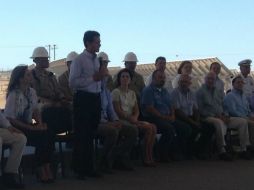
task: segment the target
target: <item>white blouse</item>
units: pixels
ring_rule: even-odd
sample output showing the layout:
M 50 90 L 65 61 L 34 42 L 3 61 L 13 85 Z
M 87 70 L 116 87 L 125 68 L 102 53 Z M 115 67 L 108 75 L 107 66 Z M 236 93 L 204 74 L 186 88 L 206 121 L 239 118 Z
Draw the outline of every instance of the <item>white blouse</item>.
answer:
M 4 112 L 6 117 L 7 117 L 20 120 L 27 123 L 31 123 L 32 121 L 32 116 L 35 109 L 38 108 L 38 99 L 35 91 L 33 88 L 29 88 L 25 94 L 20 90 L 18 89 L 16 89 L 10 92 L 7 98 Z

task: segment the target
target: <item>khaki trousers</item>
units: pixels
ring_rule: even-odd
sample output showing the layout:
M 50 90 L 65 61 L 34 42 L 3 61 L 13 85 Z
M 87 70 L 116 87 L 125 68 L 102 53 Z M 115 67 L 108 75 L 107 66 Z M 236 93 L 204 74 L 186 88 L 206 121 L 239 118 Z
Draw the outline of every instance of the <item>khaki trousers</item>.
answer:
M 238 130 L 239 136 L 240 141 L 241 151 L 245 151 L 246 150 L 246 146 L 250 144 L 249 140 L 248 125 L 247 120 L 243 118 L 237 117 L 230 117 L 229 122 L 227 125 L 220 119 L 215 117 L 209 117 L 204 120 L 214 125 L 215 129 L 216 139 L 219 150 L 226 145 L 225 141 L 225 137 L 227 130 L 227 128 L 231 128 L 236 129 Z
M 1 162 L 2 150 L 2 145 L 5 144 L 9 145 L 11 146 L 10 150 L 10 154 L 8 158 L 7 163 L 3 172 L 8 173 L 18 173 L 18 169 L 20 164 L 24 148 L 27 140 L 24 134 L 16 133 L 11 133 L 8 129 L 4 128 L 0 128 L 0 160 Z

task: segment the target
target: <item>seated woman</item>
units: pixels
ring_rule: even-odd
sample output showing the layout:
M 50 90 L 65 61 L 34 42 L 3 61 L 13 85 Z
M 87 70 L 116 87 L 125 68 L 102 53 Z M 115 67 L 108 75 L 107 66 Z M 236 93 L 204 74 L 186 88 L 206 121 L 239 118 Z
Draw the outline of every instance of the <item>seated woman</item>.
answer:
M 192 80 L 191 78 L 191 83 L 192 83 L 190 87 L 191 90 L 195 92 L 201 85 L 201 84 L 198 80 L 198 78 L 193 75 L 192 72 L 192 62 L 190 61 L 182 61 L 177 71 L 177 74 L 175 78 L 173 79 L 172 84 L 172 85 L 174 89 L 178 87 L 178 82 L 180 78 L 181 74 L 186 74 L 190 76 L 191 76 Z
M 156 131 L 156 126 L 150 123 L 143 121 L 139 121 L 138 118 L 139 114 L 139 110 L 136 97 L 135 92 L 129 89 L 129 85 L 131 81 L 132 77 L 132 75 L 128 69 L 122 69 L 117 75 L 117 87 L 116 89 L 112 91 L 112 96 L 114 108 L 120 120 L 123 125 L 128 125 L 138 127 L 141 132 L 144 132 L 145 140 L 145 148 L 144 146 L 145 152 L 144 165 L 147 166 L 155 166 L 155 164 L 153 158 L 153 146 L 155 141 Z
M 122 162 L 122 169 L 126 170 L 131 169 L 125 164 L 124 166 L 124 161 L 125 155 L 130 156 L 130 153 L 136 141 L 137 137 L 138 131 L 136 127 L 122 126 L 114 110 L 112 102 L 112 98 L 109 90 L 107 87 L 107 78 L 102 79 L 101 92 L 101 106 L 102 104 L 101 113 L 101 120 L 97 131 L 99 136 L 103 137 L 104 141 L 104 145 L 102 151 L 102 156 L 101 160 L 100 165 L 102 171 L 108 173 L 112 173 L 111 168 L 116 158 L 118 162 Z M 101 67 L 107 67 L 107 63 L 101 63 Z
M 36 92 L 30 87 L 31 75 L 30 71 L 28 70 L 28 66 L 16 66 L 12 72 L 10 80 L 7 91 L 7 98 L 5 108 L 5 114 L 7 118 L 13 126 L 17 128 L 23 132 L 27 138 L 27 144 L 36 147 L 36 151 L 35 153 L 38 170 L 37 176 L 40 181 L 44 183 L 53 182 L 53 176 L 50 167 L 50 163 L 53 152 L 53 145 L 49 141 L 50 138 L 47 131 L 47 127 L 41 120 L 40 113 L 37 107 L 37 99 Z

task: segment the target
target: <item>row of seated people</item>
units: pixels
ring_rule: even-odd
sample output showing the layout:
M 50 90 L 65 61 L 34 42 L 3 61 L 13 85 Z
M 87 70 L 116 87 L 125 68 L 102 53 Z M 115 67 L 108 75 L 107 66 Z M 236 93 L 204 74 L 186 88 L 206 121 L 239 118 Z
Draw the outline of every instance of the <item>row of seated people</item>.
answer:
M 125 65 L 127 69 L 121 70 L 118 74 L 115 81 L 117 88 L 110 94 L 107 88 L 109 80 L 103 81 L 101 96 L 102 105 L 101 122 L 98 127 L 97 133 L 105 138 L 103 151 L 100 167 L 105 171 L 110 172 L 115 159 L 122 168 L 130 170 L 132 169 L 130 158 L 130 153 L 137 139 L 138 134 L 143 135 L 144 143 L 144 164 L 147 166 L 155 166 L 153 155 L 153 148 L 155 141 L 155 137 L 157 133 L 162 134 L 158 142 L 159 156 L 159 160 L 164 161 L 168 161 L 169 155 L 180 156 L 187 156 L 194 154 L 201 157 L 206 155 L 215 128 L 215 131 L 220 158 L 224 160 L 231 160 L 230 155 L 226 153 L 224 136 L 227 127 L 236 128 L 239 130 L 241 149 L 241 156 L 244 158 L 250 158 L 246 148 L 249 144 L 248 126 L 245 119 L 229 117 L 230 112 L 225 112 L 223 106 L 223 96 L 220 91 L 217 93 L 215 86 L 217 78 L 215 73 L 209 73 L 206 77 L 205 84 L 197 92 L 197 103 L 194 95 L 189 89 L 191 84 L 189 75 L 182 74 L 178 82 L 179 86 L 174 90 L 170 96 L 168 92 L 163 86 L 167 82 L 164 71 L 159 69 L 152 73 L 152 77 L 151 84 L 143 90 L 144 84 L 142 77 L 135 72 L 136 63 L 126 61 Z M 38 169 L 38 175 L 41 182 L 46 183 L 53 182 L 54 178 L 50 166 L 54 150 L 54 138 L 56 133 L 60 131 L 59 126 L 59 122 L 71 125 L 66 119 L 71 113 L 71 103 L 66 97 L 62 95 L 58 89 L 58 84 L 54 75 L 46 70 L 48 66 L 48 57 L 32 55 L 33 60 L 36 64 L 36 68 L 31 71 L 29 71 L 27 66 L 18 66 L 13 70 L 7 92 L 7 100 L 5 110 L 5 115 L 11 124 L 2 126 L 8 126 L 8 131 L 12 131 L 16 129 L 15 133 L 23 134 L 23 142 L 26 138 L 29 144 L 36 146 L 36 158 Z M 7 185 L 21 185 L 14 182 L 13 176 L 17 171 L 5 169 L 4 176 L 10 180 L 4 180 Z M 143 117 L 139 121 L 139 106 Z M 166 59 L 158 59 L 164 62 Z M 209 90 L 205 91 L 207 89 L 211 89 L 211 94 Z

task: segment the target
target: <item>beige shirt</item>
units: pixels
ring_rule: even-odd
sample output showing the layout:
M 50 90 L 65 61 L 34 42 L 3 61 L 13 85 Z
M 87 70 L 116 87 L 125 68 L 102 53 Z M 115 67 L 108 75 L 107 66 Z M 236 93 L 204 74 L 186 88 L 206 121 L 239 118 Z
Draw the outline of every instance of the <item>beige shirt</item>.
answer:
M 130 89 L 134 91 L 138 100 L 140 99 L 140 96 L 142 91 L 145 86 L 144 80 L 142 75 L 141 75 L 136 72 L 134 72 L 132 79 L 130 83 L 129 88 Z M 118 75 L 114 76 L 114 86 L 116 87 L 117 80 L 117 76 Z
M 33 78 L 32 85 L 36 92 L 38 97 L 40 98 L 40 97 L 51 100 L 52 101 L 57 101 L 64 97 L 60 90 L 59 85 L 55 76 L 53 73 L 46 70 L 40 70 L 36 68 L 35 67 L 32 71 Z
M 58 81 L 60 89 L 63 94 L 66 100 L 67 99 L 68 101 L 72 101 L 73 99 L 73 93 L 69 86 L 69 72 L 68 70 L 66 71 L 61 75 L 59 76 Z
M 120 104 L 121 108 L 126 115 L 127 116 L 131 116 L 133 112 L 133 110 L 137 101 L 135 93 L 133 90 L 129 90 L 126 92 L 121 91 L 119 88 L 117 88 L 112 91 L 112 101 L 114 102 L 118 102 Z

